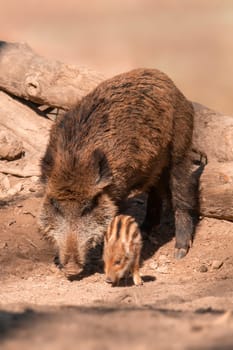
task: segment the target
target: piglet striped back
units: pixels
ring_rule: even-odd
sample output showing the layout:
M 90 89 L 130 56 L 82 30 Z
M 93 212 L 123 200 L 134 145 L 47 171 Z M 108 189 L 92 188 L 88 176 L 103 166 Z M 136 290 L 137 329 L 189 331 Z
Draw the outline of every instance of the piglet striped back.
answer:
M 108 228 L 106 236 L 107 241 L 108 241 L 112 243 L 116 242 L 120 240 L 121 242 L 127 246 L 131 244 L 132 242 L 135 243 L 140 243 L 141 240 L 141 236 L 140 231 L 138 225 L 133 217 L 125 215 L 118 215 L 113 219 Z

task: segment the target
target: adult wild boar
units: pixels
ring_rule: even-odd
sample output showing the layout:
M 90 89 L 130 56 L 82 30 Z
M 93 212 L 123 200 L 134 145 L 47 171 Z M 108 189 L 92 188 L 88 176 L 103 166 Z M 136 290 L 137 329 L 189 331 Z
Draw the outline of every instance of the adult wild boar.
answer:
M 194 205 L 194 193 L 191 178 L 191 167 L 190 153 L 193 125 L 193 108 L 191 104 L 164 73 L 154 69 L 137 69 L 127 73 L 121 74 L 103 82 L 80 101 L 74 109 L 58 119 L 51 131 L 49 144 L 41 163 L 42 179 L 45 184 L 45 195 L 40 216 L 40 226 L 48 237 L 52 238 L 57 245 L 60 262 L 67 277 L 79 274 L 85 265 L 87 253 L 94 243 L 101 241 L 109 223 L 118 212 L 129 194 L 136 190 L 148 193 L 148 206 L 145 222 L 150 224 L 158 215 L 159 203 L 158 189 L 165 170 L 169 175 L 169 183 L 175 219 L 176 249 L 175 254 L 178 259 L 185 256 L 188 251 L 193 232 L 193 225 L 190 213 Z

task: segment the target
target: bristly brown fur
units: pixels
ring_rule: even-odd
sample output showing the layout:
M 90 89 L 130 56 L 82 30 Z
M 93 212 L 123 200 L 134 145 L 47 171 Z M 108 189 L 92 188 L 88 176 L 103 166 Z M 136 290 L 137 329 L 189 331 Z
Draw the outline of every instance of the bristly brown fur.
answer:
M 193 125 L 193 108 L 191 104 L 164 73 L 153 69 L 137 69 L 127 73 L 121 74 L 104 82 L 82 99 L 74 109 L 58 119 L 51 130 L 50 139 L 46 152 L 41 162 L 41 178 L 45 185 L 45 199 L 40 221 L 42 228 L 52 223 L 53 229 L 46 234 L 53 236 L 59 247 L 64 245 L 63 240 L 71 231 L 76 233 L 78 255 L 84 262 L 87 248 L 92 240 L 97 241 L 104 233 L 108 224 L 117 213 L 121 205 L 132 191 L 148 192 L 148 207 L 145 224 L 151 224 L 157 215 L 160 201 L 158 187 L 163 183 L 170 189 L 175 216 L 177 257 L 181 257 L 186 254 L 193 231 L 190 213 L 194 206 L 195 198 L 190 174 L 191 170 L 190 153 Z M 164 177 L 165 170 L 168 176 Z

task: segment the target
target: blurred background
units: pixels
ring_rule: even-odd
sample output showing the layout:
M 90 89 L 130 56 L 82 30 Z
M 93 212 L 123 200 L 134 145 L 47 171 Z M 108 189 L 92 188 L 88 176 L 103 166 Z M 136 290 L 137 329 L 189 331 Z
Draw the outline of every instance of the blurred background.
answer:
M 158 68 L 168 74 L 189 99 L 202 103 L 218 111 L 233 115 L 233 0 L 82 0 L 19 0 L 0 0 L 0 40 L 26 42 L 38 53 L 49 58 L 87 66 L 101 72 L 107 77 L 138 67 Z

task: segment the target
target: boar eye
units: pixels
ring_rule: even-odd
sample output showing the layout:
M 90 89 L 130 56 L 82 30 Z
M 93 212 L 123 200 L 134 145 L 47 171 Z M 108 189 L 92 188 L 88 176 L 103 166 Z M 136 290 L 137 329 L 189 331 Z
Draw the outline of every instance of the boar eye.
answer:
M 56 211 L 56 212 L 61 213 L 61 209 L 60 205 L 56 199 L 52 198 L 50 198 L 50 203 L 52 206 Z
M 92 211 L 92 207 L 91 203 L 87 203 L 89 204 L 86 204 L 83 208 L 81 212 L 81 216 L 85 216 L 86 215 Z
M 81 216 L 84 216 L 90 213 L 98 204 L 98 200 L 100 195 L 95 196 L 92 200 L 91 200 L 86 203 L 83 207 L 81 212 Z
M 116 266 L 121 264 L 121 259 L 119 259 L 115 261 L 114 264 Z

